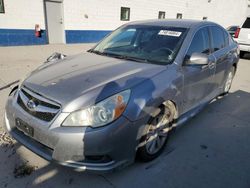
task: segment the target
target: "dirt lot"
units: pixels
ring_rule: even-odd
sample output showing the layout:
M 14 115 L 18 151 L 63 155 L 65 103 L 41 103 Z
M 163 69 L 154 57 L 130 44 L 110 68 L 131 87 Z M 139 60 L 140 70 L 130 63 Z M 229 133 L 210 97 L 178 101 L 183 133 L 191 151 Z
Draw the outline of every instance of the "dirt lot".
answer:
M 41 187 L 45 188 L 60 187 L 125 187 L 179 187 L 181 188 L 186 187 L 197 188 L 204 187 L 213 188 L 217 187 L 250 188 L 250 163 L 249 163 L 250 151 L 250 61 L 248 57 L 240 60 L 238 70 L 231 91 L 229 95 L 210 104 L 199 114 L 194 118 L 176 130 L 170 139 L 168 144 L 163 154 L 160 158 L 149 163 L 142 163 L 138 162 L 116 173 L 101 175 L 76 172 L 69 168 L 62 167 L 48 162 L 28 150 L 13 140 L 4 133 L 2 127 L 4 108 L 5 102 L 10 89 L 1 89 L 7 84 L 21 78 L 45 60 L 52 52 L 57 51 L 67 54 L 72 54 L 81 52 L 89 48 L 93 44 L 86 44 L 82 45 L 61 45 L 18 47 L 4 47 L 0 48 L 0 153 L 0 187 Z

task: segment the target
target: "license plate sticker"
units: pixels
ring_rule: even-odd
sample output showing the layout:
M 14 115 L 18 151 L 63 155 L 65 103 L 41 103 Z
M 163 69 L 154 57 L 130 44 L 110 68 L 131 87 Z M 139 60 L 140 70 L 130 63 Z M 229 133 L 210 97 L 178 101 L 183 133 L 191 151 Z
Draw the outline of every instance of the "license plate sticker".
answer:
M 24 134 L 28 136 L 33 137 L 34 133 L 34 129 L 25 122 L 20 119 L 16 119 L 16 125 L 17 129 L 24 133 Z

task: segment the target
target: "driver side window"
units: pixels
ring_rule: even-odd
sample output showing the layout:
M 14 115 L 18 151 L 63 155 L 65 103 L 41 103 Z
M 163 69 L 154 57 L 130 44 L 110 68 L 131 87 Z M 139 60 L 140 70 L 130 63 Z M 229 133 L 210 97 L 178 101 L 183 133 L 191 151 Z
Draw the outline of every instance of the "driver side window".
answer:
M 209 32 L 207 27 L 206 27 L 197 31 L 191 43 L 188 51 L 186 55 L 186 59 L 189 59 L 193 53 L 201 53 L 209 55 L 210 53 L 209 35 Z

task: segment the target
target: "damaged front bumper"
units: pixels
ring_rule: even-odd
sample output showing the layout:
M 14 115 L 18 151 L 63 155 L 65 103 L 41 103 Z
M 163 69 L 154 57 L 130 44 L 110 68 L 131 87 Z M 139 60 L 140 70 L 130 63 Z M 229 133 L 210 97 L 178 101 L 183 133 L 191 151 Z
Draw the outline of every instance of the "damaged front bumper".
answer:
M 80 171 L 109 172 L 127 165 L 133 162 L 136 152 L 137 141 L 139 125 L 132 123 L 124 117 L 121 116 L 118 120 L 104 127 L 94 129 L 85 127 L 61 127 L 61 124 L 68 114 L 60 112 L 51 123 L 45 122 L 34 117 L 22 109 L 17 102 L 17 94 L 9 96 L 6 106 L 6 110 L 4 119 L 5 121 L 5 127 L 10 134 L 18 141 L 32 151 L 48 161 L 53 161 L 62 165 L 75 168 L 73 169 Z M 24 129 L 20 129 L 17 120 L 25 123 Z M 33 131 L 31 135 L 29 131 L 24 131 L 26 125 L 27 130 L 28 129 Z

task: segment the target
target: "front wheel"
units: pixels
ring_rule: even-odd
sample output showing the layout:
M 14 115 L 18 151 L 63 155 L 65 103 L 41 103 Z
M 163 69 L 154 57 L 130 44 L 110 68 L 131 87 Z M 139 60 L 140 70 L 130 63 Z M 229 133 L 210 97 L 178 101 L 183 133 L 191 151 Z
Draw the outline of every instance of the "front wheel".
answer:
M 160 107 L 160 112 L 156 116 L 151 118 L 148 123 L 147 128 L 146 134 L 142 141 L 142 142 L 146 143 L 144 145 L 139 148 L 137 152 L 138 156 L 141 160 L 146 162 L 154 159 L 160 155 L 163 150 L 169 136 L 170 127 L 173 120 L 174 119 L 175 111 L 171 105 L 163 105 Z

